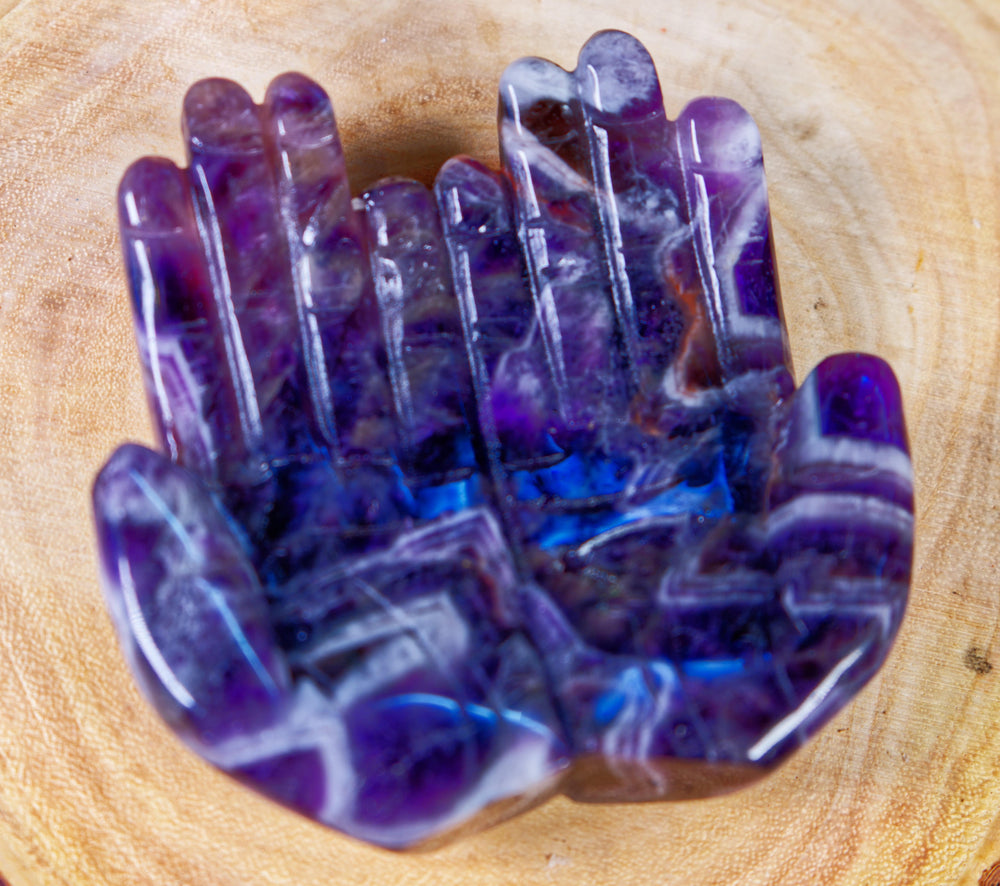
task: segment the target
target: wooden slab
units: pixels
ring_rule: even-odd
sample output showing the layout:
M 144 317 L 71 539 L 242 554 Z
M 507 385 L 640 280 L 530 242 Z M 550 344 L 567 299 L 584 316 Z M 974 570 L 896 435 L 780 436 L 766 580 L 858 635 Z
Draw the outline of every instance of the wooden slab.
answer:
M 440 884 L 636 884 L 810 884 L 973 884 L 1000 856 L 1000 457 L 1000 283 L 1000 27 L 995 0 L 616 0 L 472 0 L 0 0 L 0 870 L 13 886 L 40 884 L 233 884 Z M 118 653 L 97 587 L 88 498 L 92 475 L 120 440 L 150 438 L 122 277 L 113 209 L 115 183 L 129 161 L 146 152 L 182 159 L 177 120 L 185 87 L 203 75 L 224 75 L 243 82 L 258 99 L 273 74 L 299 68 L 327 86 L 338 109 L 356 190 L 383 173 L 406 173 L 429 181 L 443 158 L 462 151 L 496 162 L 495 90 L 503 65 L 521 55 L 538 53 L 571 67 L 584 39 L 603 26 L 631 30 L 658 62 L 671 114 L 696 94 L 727 94 L 751 109 L 763 133 L 786 314 L 800 378 L 828 352 L 871 350 L 892 361 L 903 386 L 917 470 L 918 542 L 912 606 L 884 673 L 804 751 L 765 783 L 731 797 L 689 803 L 598 807 L 562 801 L 430 856 L 395 856 L 353 843 L 245 792 L 183 749 L 140 698 Z

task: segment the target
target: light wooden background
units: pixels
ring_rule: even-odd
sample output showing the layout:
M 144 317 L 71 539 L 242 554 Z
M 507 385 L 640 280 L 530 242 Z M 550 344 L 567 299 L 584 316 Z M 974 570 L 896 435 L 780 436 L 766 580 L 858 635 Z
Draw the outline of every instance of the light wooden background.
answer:
M 1000 3 L 995 0 L 614 0 L 361 0 L 0 0 L 0 872 L 15 886 L 46 884 L 373 886 L 544 884 L 629 886 L 974 884 L 1000 854 L 1000 458 L 1000 408 L 995 391 L 1000 368 Z M 658 64 L 670 114 L 699 93 L 733 96 L 755 115 L 763 134 L 785 308 L 800 378 L 825 354 L 846 349 L 872 350 L 892 361 L 903 387 L 917 471 L 918 541 L 912 602 L 897 645 L 882 675 L 804 751 L 765 783 L 730 797 L 683 804 L 587 807 L 561 801 L 433 855 L 395 856 L 356 844 L 251 795 L 184 750 L 142 702 L 118 653 L 97 587 L 88 498 L 92 476 L 117 443 L 150 435 L 131 333 L 113 212 L 116 181 L 129 161 L 146 152 L 182 158 L 177 121 L 185 87 L 207 74 L 237 78 L 259 99 L 273 74 L 299 68 L 327 86 L 338 109 L 355 190 L 390 172 L 430 179 L 446 156 L 462 151 L 496 162 L 495 89 L 503 65 L 521 55 L 540 54 L 571 67 L 585 38 L 602 27 L 626 28 L 645 42 Z

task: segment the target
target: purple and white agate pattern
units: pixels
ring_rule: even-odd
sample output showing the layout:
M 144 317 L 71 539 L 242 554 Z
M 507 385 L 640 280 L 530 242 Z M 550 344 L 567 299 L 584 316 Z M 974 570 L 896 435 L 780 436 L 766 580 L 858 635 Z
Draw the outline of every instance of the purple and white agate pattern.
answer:
M 120 183 L 119 212 L 140 355 L 161 449 L 124 444 L 96 478 L 94 504 L 106 596 L 124 651 L 144 692 L 173 729 L 206 759 L 267 795 L 347 834 L 390 849 L 434 844 L 531 807 L 557 791 L 587 802 L 712 796 L 762 776 L 805 742 L 865 684 L 885 659 L 906 608 L 913 537 L 913 481 L 898 383 L 883 360 L 859 353 L 828 357 L 795 389 L 781 314 L 759 134 L 748 114 L 728 99 L 700 98 L 668 120 L 651 58 L 630 35 L 603 31 L 587 42 L 573 73 L 537 58 L 515 61 L 500 78 L 501 172 L 460 156 L 447 162 L 431 191 L 410 179 L 385 179 L 352 200 L 331 103 L 319 86 L 297 73 L 276 78 L 259 107 L 239 85 L 222 79 L 195 83 L 183 103 L 188 168 L 154 157 L 133 163 Z

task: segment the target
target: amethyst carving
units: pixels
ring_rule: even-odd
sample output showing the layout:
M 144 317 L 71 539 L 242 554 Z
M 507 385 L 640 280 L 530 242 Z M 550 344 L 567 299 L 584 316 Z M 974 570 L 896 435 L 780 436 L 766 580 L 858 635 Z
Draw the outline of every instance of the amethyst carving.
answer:
M 430 845 L 532 806 L 557 790 L 586 801 L 670 799 L 714 795 L 761 776 L 796 749 L 855 694 L 884 661 L 905 609 L 913 544 L 912 476 L 899 389 L 889 366 L 874 356 L 847 353 L 826 359 L 795 390 L 781 314 L 758 129 L 733 101 L 699 98 L 669 121 L 652 61 L 642 46 L 623 32 L 600 32 L 587 43 L 573 73 L 536 58 L 511 65 L 500 82 L 501 173 L 461 156 L 444 165 L 432 191 L 409 179 L 385 179 L 352 201 L 330 101 L 318 86 L 297 73 L 274 79 L 261 106 L 229 80 L 197 82 L 183 103 L 188 169 L 152 157 L 137 161 L 122 179 L 118 204 L 140 354 L 163 451 L 125 444 L 95 481 L 94 505 L 108 601 L 124 650 L 146 694 L 177 733 L 208 760 L 271 797 L 348 834 L 390 848 Z

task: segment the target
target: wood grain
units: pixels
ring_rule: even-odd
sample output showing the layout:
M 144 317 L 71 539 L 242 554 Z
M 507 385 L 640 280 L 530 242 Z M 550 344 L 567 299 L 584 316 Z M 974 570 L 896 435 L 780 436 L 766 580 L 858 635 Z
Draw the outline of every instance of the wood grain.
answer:
M 693 4 L 648 0 L 506 0 L 349 0 L 0 0 L 0 870 L 13 886 L 100 884 L 391 884 L 658 884 L 972 885 L 1000 856 L 1000 467 L 993 462 L 1000 435 L 1000 169 L 1000 7 L 992 0 L 711 0 Z M 92 475 L 120 440 L 150 438 L 120 265 L 112 202 L 117 180 L 130 159 L 149 152 L 181 158 L 178 114 L 185 87 L 203 75 L 224 75 L 243 82 L 259 100 L 272 75 L 298 68 L 327 86 L 338 108 L 355 188 L 391 171 L 429 180 L 444 157 L 461 151 L 496 161 L 495 88 L 505 63 L 535 53 L 572 67 L 583 40 L 602 27 L 626 28 L 645 42 L 658 64 L 671 114 L 699 93 L 731 95 L 752 111 L 763 133 L 786 314 L 800 378 L 828 352 L 871 350 L 891 360 L 902 382 L 917 470 L 918 544 L 912 603 L 897 645 L 882 675 L 805 750 L 764 783 L 730 797 L 679 804 L 586 807 L 563 800 L 435 854 L 400 857 L 361 846 L 253 797 L 183 749 L 139 698 L 116 647 L 97 587 L 88 498 Z

